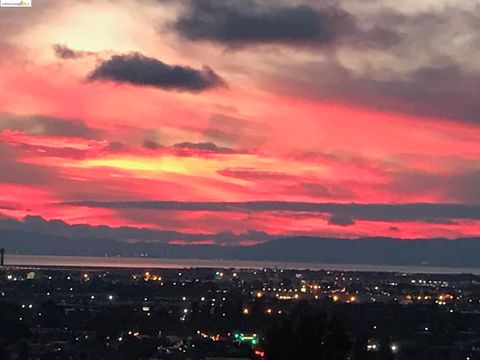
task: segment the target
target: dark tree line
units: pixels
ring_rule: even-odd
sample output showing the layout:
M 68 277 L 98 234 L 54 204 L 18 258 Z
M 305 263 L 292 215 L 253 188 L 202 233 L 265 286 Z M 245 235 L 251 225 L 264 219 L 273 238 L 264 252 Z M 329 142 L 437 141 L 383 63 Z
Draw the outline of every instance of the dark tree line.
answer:
M 267 331 L 263 345 L 265 352 L 266 360 L 344 360 L 351 348 L 351 344 L 347 333 L 340 318 L 336 316 L 328 317 L 324 314 L 319 312 L 311 312 L 305 309 L 295 313 L 283 323 L 274 327 Z

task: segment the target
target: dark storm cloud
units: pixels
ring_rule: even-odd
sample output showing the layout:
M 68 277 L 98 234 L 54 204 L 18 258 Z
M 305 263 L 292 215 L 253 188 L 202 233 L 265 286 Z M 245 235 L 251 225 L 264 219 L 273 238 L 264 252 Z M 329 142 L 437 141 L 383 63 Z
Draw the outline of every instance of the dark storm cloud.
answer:
M 7 129 L 17 131 L 23 131 L 31 134 L 38 135 L 73 137 L 95 137 L 98 131 L 87 126 L 83 121 L 79 120 L 57 118 L 39 115 L 23 116 L 6 113 L 0 113 L 0 131 Z
M 146 209 L 188 211 L 233 212 L 251 212 L 274 211 L 297 212 L 326 213 L 337 216 L 349 217 L 355 220 L 388 221 L 417 221 L 437 223 L 443 223 L 458 219 L 480 220 L 480 205 L 429 203 L 383 204 L 327 203 L 315 203 L 271 201 L 235 202 L 188 202 L 166 201 L 143 201 L 139 202 L 121 201 L 112 202 L 90 201 L 64 203 L 68 205 L 120 209 Z
M 259 12 L 255 5 L 229 1 L 221 2 L 206 0 L 199 0 L 192 3 L 193 8 L 189 14 L 179 19 L 176 25 L 177 30 L 188 38 L 193 39 L 211 40 L 223 43 L 288 42 L 310 42 L 327 43 L 332 41 L 336 35 L 335 25 L 339 22 L 351 23 L 349 17 L 346 13 L 332 9 L 323 13 L 318 12 L 312 8 L 307 6 L 273 9 L 269 12 Z
M 224 80 L 211 69 L 208 67 L 198 70 L 188 67 L 166 64 L 154 58 L 147 57 L 138 53 L 123 55 L 114 55 L 108 60 L 101 62 L 96 68 L 88 77 L 89 80 L 96 81 L 110 81 L 122 83 L 128 83 L 141 86 L 150 86 L 170 90 L 198 92 L 217 87 L 225 86 Z
M 217 146 L 215 143 L 209 142 L 191 143 L 193 142 L 181 142 L 183 143 L 178 143 L 173 145 L 173 147 L 177 149 L 188 150 L 196 150 L 209 152 L 216 153 L 234 153 L 235 151 L 236 150 L 230 148 Z
M 388 46 L 398 41 L 398 35 L 391 31 L 376 27 L 367 31 L 362 31 L 357 28 L 354 17 L 346 11 L 332 6 L 319 9 L 306 5 L 287 7 L 263 7 L 257 2 L 245 0 L 222 1 L 208 0 L 192 1 L 190 9 L 179 18 L 174 25 L 175 29 L 184 36 L 192 40 L 207 40 L 231 46 L 276 43 L 281 43 L 295 45 L 320 45 L 331 44 L 343 37 L 349 37 L 358 43 L 376 46 Z
M 347 215 L 343 215 L 333 214 L 328 221 L 329 226 L 330 225 L 345 226 L 350 226 L 355 224 L 355 219 Z
M 405 74 L 394 76 L 391 71 L 362 73 L 356 73 L 336 63 L 328 62 L 306 64 L 302 70 L 291 70 L 288 76 L 273 81 L 279 84 L 288 81 L 290 85 L 286 91 L 302 94 L 310 98 L 328 100 L 341 101 L 359 106 L 424 116 L 440 117 L 448 119 L 472 123 L 480 123 L 480 72 L 468 71 L 457 65 L 451 63 L 441 66 L 426 66 Z M 319 78 L 323 81 L 312 81 Z
M 204 233 L 190 233 L 174 231 L 164 231 L 145 228 L 129 227 L 94 226 L 86 224 L 72 225 L 66 223 L 60 220 L 47 220 L 38 216 L 28 216 L 21 220 L 0 217 L 0 230 L 4 229 L 19 230 L 40 236 L 45 235 L 49 235 L 60 236 L 75 239 L 80 239 L 85 238 L 92 239 L 126 241 L 131 240 L 151 242 L 156 241 L 160 242 L 179 241 L 189 242 L 210 241 L 220 244 L 226 243 L 233 244 L 243 241 L 267 241 L 278 237 L 259 231 L 248 231 L 239 234 L 228 232 L 224 232 L 208 234 Z
M 54 46 L 53 44 L 53 49 L 57 57 L 58 57 L 65 60 L 76 59 L 82 58 L 88 56 L 93 55 L 96 53 L 86 51 L 82 51 L 74 50 L 65 45 L 61 44 L 55 44 Z

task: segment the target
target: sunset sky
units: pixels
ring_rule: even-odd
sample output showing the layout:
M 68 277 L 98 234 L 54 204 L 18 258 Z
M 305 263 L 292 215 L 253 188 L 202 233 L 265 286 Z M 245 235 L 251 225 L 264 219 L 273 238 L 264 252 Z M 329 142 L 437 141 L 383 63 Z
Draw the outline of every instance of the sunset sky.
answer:
M 48 233 L 70 232 L 80 223 L 94 236 L 119 236 L 119 240 L 143 240 L 135 229 L 151 228 L 149 240 L 179 243 L 253 244 L 282 236 L 305 235 L 350 238 L 376 236 L 403 238 L 462 237 L 480 234 L 480 4 L 470 0 L 262 0 L 111 0 L 33 0 L 31 8 L 0 9 L 0 227 Z

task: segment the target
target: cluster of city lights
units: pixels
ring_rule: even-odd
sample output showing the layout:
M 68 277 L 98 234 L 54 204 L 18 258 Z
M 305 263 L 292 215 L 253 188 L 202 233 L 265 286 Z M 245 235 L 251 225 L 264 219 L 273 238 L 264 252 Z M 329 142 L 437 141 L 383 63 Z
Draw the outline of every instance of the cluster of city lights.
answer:
M 253 333 L 254 334 L 247 334 L 236 332 L 233 335 L 234 339 L 240 343 L 248 343 L 251 345 L 257 345 L 258 343 L 258 341 L 257 334 Z
M 382 349 L 381 348 L 380 344 L 376 341 L 369 341 L 367 345 L 366 346 L 366 350 L 369 352 L 378 352 Z M 400 347 L 398 343 L 393 342 L 389 344 L 388 345 L 388 349 L 391 353 L 396 354 L 399 352 Z
M 145 281 L 161 281 L 162 279 L 162 277 L 158 275 L 154 274 L 151 274 L 152 273 L 148 272 L 149 271 L 145 272 L 144 277 L 143 277 Z

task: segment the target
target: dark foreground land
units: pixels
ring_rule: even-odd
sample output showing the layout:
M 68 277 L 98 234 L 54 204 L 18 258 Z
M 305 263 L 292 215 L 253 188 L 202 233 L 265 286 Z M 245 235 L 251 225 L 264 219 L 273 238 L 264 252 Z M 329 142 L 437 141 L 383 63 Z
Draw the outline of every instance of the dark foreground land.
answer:
M 383 273 L 281 270 L 189 269 L 167 270 L 51 269 L 3 268 L 0 272 L 0 359 L 261 359 L 272 360 L 401 359 L 480 359 L 480 277 L 469 275 L 423 275 Z

